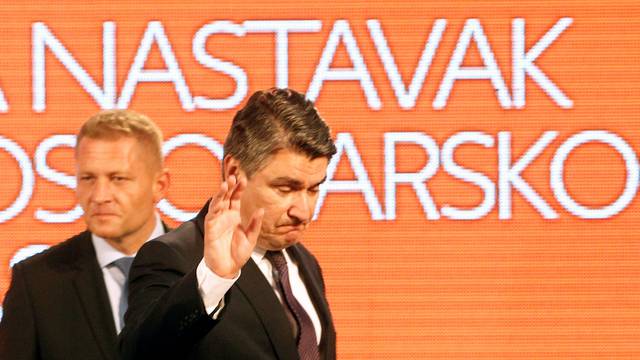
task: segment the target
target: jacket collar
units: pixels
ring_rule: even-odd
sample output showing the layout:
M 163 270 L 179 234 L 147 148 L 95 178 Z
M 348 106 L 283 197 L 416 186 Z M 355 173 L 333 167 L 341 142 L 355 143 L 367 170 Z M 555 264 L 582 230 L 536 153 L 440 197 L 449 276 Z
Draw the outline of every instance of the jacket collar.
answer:
M 98 264 L 91 239 L 91 235 L 88 231 L 83 233 L 73 250 L 75 262 L 72 281 L 85 317 L 90 326 L 91 331 L 103 354 L 105 359 L 113 359 L 117 358 L 116 350 L 117 348 L 117 335 L 115 326 L 111 312 L 107 293 L 102 272 Z

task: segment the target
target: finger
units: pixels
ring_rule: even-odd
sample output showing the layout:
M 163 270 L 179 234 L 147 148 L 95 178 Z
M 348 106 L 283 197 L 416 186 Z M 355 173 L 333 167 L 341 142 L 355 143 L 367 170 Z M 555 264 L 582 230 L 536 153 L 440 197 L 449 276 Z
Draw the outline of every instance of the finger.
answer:
M 216 207 L 216 211 L 218 212 L 226 210 L 229 208 L 229 200 L 230 194 L 231 189 L 235 186 L 235 176 L 231 175 L 226 179 L 222 181 L 221 187 L 220 198 L 218 203 Z
M 242 194 L 247 185 L 247 181 L 245 177 L 240 177 L 232 195 L 230 199 L 230 203 L 229 208 L 235 210 L 240 210 L 240 205 L 241 207 L 240 201 Z
M 264 210 L 261 208 L 254 213 L 249 224 L 246 229 L 243 229 L 240 223 L 234 233 L 231 249 L 231 255 L 240 266 L 244 265 L 249 258 L 256 245 L 264 214 Z
M 233 194 L 237 186 L 237 177 L 234 175 L 230 175 L 227 180 L 228 187 L 226 192 L 224 195 L 224 200 L 225 202 L 229 200 Z
M 247 238 L 252 245 L 255 246 L 261 229 L 262 222 L 265 212 L 263 208 L 259 208 L 261 209 L 256 210 L 252 216 L 251 220 L 247 227 L 245 231 Z
M 220 211 L 222 207 L 221 203 L 224 197 L 228 190 L 228 184 L 224 181 L 220 184 L 220 188 L 218 192 L 212 199 L 209 205 L 208 214 L 214 214 Z

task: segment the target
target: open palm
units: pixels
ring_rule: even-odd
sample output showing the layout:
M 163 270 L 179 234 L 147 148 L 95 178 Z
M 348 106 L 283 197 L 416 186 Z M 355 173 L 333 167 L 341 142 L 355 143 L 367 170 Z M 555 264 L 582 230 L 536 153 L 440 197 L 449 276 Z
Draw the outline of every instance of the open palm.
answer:
M 260 208 L 253 214 L 247 226 L 243 227 L 240 213 L 241 203 L 240 198 L 246 186 L 246 179 L 242 178 L 239 180 L 232 174 L 221 185 L 220 190 L 211 200 L 204 224 L 204 260 L 208 268 L 221 277 L 232 278 L 236 276 L 242 267 L 249 259 L 256 244 L 260 229 L 264 211 Z

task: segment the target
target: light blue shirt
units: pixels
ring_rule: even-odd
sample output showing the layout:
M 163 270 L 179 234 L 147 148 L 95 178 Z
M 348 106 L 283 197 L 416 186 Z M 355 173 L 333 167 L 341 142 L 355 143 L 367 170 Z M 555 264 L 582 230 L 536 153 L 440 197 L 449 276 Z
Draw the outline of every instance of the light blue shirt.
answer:
M 119 313 L 119 304 L 123 289 L 120 286 L 107 267 L 112 262 L 123 257 L 130 256 L 135 256 L 135 254 L 129 255 L 123 253 L 113 247 L 104 239 L 92 233 L 92 240 L 98 263 L 102 271 L 103 276 L 108 295 L 115 326 L 118 333 L 122 330 L 124 324 L 120 324 Z M 158 213 L 155 213 L 156 222 L 155 227 L 147 241 L 148 241 L 164 234 L 164 228 Z

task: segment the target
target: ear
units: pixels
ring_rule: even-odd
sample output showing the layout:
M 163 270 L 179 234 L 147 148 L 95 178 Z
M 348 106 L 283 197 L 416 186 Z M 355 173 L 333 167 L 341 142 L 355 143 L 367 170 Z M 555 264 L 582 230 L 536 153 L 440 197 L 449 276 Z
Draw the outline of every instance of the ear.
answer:
M 170 185 L 170 176 L 168 168 L 164 168 L 157 173 L 154 182 L 153 186 L 153 190 L 154 202 L 156 203 L 166 196 L 168 189 Z
M 224 158 L 223 163 L 223 179 L 228 179 L 231 174 L 237 177 L 244 174 L 240 166 L 240 162 L 232 156 L 229 155 Z

